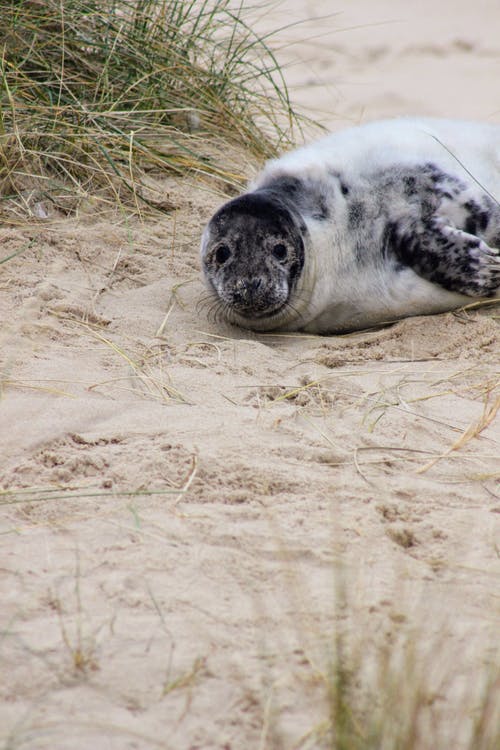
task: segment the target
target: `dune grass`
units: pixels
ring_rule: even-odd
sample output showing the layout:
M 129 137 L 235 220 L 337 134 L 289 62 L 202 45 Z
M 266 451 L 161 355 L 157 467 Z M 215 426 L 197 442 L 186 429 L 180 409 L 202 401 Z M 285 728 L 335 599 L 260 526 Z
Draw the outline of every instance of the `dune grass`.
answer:
M 457 691 L 450 676 L 458 663 L 450 663 L 451 655 L 442 656 L 446 644 L 426 637 L 416 631 L 400 641 L 377 649 L 359 645 L 356 654 L 350 653 L 342 637 L 338 635 L 333 638 L 332 657 L 327 685 L 329 718 L 298 746 L 305 750 L 310 739 L 322 740 L 321 746 L 331 750 L 431 750 L 451 747 L 463 750 L 497 750 L 500 746 L 500 662 L 478 664 L 474 675 L 469 674 L 469 683 L 460 696 L 456 695 L 447 706 L 445 696 Z M 367 674 L 367 662 L 370 666 L 371 675 Z M 462 655 L 456 654 L 459 664 Z
M 454 613 L 432 598 L 420 598 L 412 582 L 400 571 L 395 576 L 393 594 L 382 604 L 386 611 L 364 611 L 357 600 L 358 569 L 341 556 L 333 564 L 333 605 L 334 621 L 328 635 L 299 620 L 298 629 L 304 660 L 314 677 L 302 682 L 304 701 L 320 706 L 315 724 L 294 743 L 285 740 L 286 725 L 276 711 L 278 742 L 264 746 L 272 750 L 291 746 L 295 750 L 474 750 L 498 750 L 500 746 L 500 653 L 493 615 L 479 637 L 471 625 L 466 638 L 461 642 Z M 307 600 L 307 589 L 302 581 L 290 574 L 298 601 Z M 421 600 L 415 608 L 415 596 Z
M 25 0 L 19 2 L 0 1 L 0 210 L 15 201 L 19 211 L 40 219 L 47 218 L 47 201 L 69 214 L 85 199 L 115 202 L 132 197 L 132 205 L 149 203 L 157 208 L 170 210 L 163 196 L 154 194 L 144 180 L 154 173 L 195 174 L 219 178 L 227 185 L 239 185 L 244 177 L 237 160 L 224 158 L 229 148 L 262 160 L 274 155 L 291 140 L 300 122 L 291 107 L 284 78 L 266 38 L 255 33 L 240 6 L 228 0 Z

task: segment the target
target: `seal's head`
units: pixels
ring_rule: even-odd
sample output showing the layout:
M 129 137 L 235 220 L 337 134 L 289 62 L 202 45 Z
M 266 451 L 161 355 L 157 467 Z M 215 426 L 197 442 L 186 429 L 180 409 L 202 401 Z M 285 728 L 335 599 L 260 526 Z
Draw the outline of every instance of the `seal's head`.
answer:
M 230 321 L 245 327 L 263 330 L 275 328 L 290 314 L 290 299 L 300 277 L 304 264 L 304 238 L 306 229 L 296 211 L 271 190 L 261 189 L 243 195 L 227 203 L 218 210 L 205 229 L 201 246 L 203 272 L 209 287 L 218 299 L 223 312 Z

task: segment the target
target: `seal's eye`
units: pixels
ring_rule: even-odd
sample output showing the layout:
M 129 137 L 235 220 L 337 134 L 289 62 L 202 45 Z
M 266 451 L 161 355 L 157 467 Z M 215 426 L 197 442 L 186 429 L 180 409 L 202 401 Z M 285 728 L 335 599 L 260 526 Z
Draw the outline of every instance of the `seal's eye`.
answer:
M 277 243 L 272 250 L 272 254 L 278 261 L 282 261 L 286 260 L 288 252 L 286 246 L 281 243 Z
M 228 246 L 224 244 L 220 244 L 215 253 L 215 260 L 218 265 L 222 265 L 228 260 L 231 255 L 231 252 Z

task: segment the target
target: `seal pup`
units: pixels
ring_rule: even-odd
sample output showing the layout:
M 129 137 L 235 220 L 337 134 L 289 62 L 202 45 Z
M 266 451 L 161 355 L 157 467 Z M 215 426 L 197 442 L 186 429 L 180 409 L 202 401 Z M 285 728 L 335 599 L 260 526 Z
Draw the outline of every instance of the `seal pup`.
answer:
M 371 123 L 335 133 L 269 162 L 246 193 L 226 203 L 215 213 L 202 234 L 201 251 L 203 274 L 216 306 L 231 323 L 258 331 L 303 331 L 322 334 L 359 329 L 407 316 L 445 312 L 476 300 L 500 296 L 500 126 L 461 121 L 405 118 Z

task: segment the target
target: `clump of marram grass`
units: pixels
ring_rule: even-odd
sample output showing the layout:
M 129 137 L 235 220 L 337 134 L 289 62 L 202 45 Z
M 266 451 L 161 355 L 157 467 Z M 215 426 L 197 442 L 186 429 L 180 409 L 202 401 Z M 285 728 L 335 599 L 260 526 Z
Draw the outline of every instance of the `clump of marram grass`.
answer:
M 345 622 L 335 630 L 329 641 L 326 670 L 322 677 L 326 714 L 324 720 L 310 731 L 294 746 L 296 750 L 430 750 L 498 750 L 500 746 L 500 656 L 495 629 L 484 628 L 482 641 L 469 638 L 470 653 L 450 637 L 456 627 L 444 618 L 439 628 L 428 628 L 422 619 L 420 625 L 411 626 L 412 615 L 403 611 L 390 613 L 391 626 L 382 642 L 372 632 L 373 625 L 354 615 L 344 582 L 337 581 L 337 597 Z
M 229 166 L 223 155 L 232 147 L 260 159 L 272 156 L 290 142 L 298 120 L 290 105 L 286 85 L 275 58 L 264 37 L 257 35 L 245 20 L 243 11 L 228 0 L 33 0 L 0 1 L 0 199 L 4 209 L 14 203 L 20 212 L 45 218 L 44 200 L 68 213 L 84 198 L 118 201 L 129 195 L 137 205 L 147 202 L 166 209 L 170 207 L 149 189 L 146 174 L 163 173 L 214 175 L 229 185 L 242 184 L 243 170 Z
M 309 581 L 285 566 L 290 584 L 290 610 L 297 639 L 293 652 L 300 655 L 300 663 L 285 656 L 287 675 L 273 671 L 265 675 L 264 685 L 272 687 L 267 704 L 262 703 L 262 748 L 301 750 L 500 750 L 500 651 L 498 639 L 498 607 L 483 610 L 481 621 L 466 623 L 454 597 L 448 600 L 440 586 L 435 597 L 427 587 L 420 589 L 399 570 L 395 579 L 392 595 L 368 606 L 361 568 L 352 568 L 340 557 L 332 566 L 332 627 L 318 626 L 308 594 Z M 312 716 L 308 728 L 297 737 L 297 724 L 289 720 L 297 704 Z M 290 683 L 295 687 L 295 699 L 290 698 Z M 286 546 L 279 546 L 286 562 Z
M 297 749 L 320 747 L 326 750 L 438 750 L 446 748 L 457 750 L 498 750 L 500 746 L 500 662 L 485 664 L 480 662 L 465 688 L 448 703 L 449 696 L 458 687 L 450 677 L 450 664 L 438 675 L 443 665 L 439 664 L 440 652 L 436 643 L 422 655 L 423 644 L 416 634 L 402 643 L 389 645 L 377 651 L 349 657 L 338 643 L 327 680 L 329 719 L 307 735 Z M 367 674 L 363 659 L 371 662 L 371 675 Z

